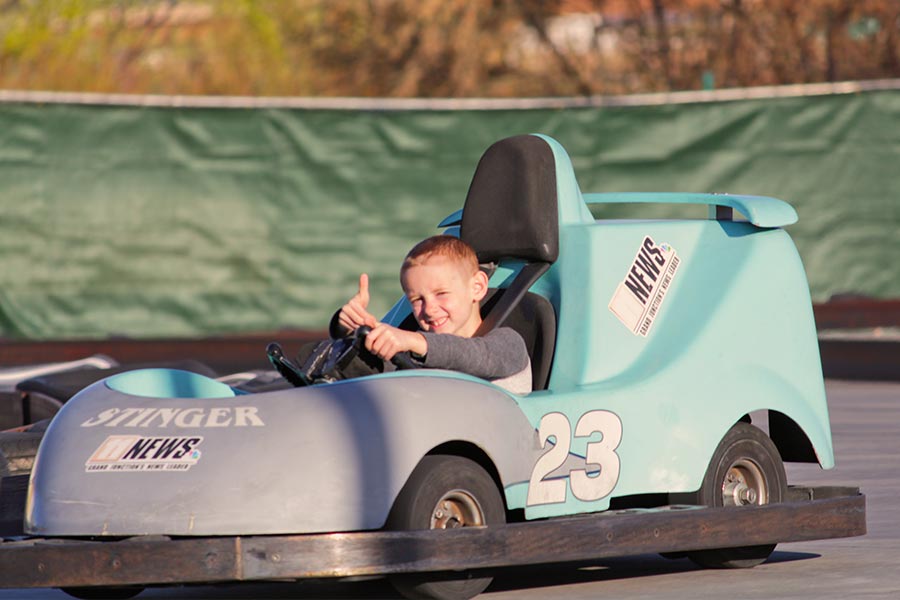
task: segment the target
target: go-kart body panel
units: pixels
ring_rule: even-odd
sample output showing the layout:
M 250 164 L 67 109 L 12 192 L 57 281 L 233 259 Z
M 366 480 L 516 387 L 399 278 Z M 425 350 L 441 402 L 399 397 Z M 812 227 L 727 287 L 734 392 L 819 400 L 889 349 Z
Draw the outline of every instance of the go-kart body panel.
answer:
M 528 466 L 539 451 L 533 429 L 506 391 L 466 376 L 448 376 L 423 372 L 391 374 L 294 390 L 215 398 L 161 398 L 133 395 L 111 389 L 107 382 L 98 382 L 67 403 L 51 424 L 38 455 L 32 477 L 26 524 L 27 533 L 45 535 L 233 535 L 249 532 L 260 533 L 350 531 L 381 528 L 396 495 L 421 457 L 443 443 L 464 440 L 485 451 L 509 485 L 527 479 Z

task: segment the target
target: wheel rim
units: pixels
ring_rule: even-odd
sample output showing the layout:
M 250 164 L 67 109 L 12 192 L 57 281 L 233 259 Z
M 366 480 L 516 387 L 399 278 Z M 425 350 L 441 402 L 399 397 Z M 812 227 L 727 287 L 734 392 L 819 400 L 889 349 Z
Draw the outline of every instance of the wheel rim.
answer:
M 484 525 L 484 518 L 482 509 L 477 500 L 467 492 L 460 490 L 454 490 L 444 494 L 438 501 L 432 511 L 430 525 L 431 529 L 449 529 L 463 527 Z
M 765 476 L 761 468 L 753 461 L 746 459 L 741 459 L 732 464 L 726 473 L 722 486 L 723 506 L 759 505 L 766 504 L 769 496 Z

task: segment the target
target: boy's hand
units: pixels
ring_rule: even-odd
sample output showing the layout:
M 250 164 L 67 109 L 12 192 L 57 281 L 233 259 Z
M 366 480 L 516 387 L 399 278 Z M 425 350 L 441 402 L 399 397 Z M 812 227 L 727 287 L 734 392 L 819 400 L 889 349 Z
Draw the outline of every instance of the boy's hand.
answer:
M 360 327 L 366 325 L 374 329 L 379 321 L 367 310 L 369 301 L 368 280 L 368 275 L 364 273 L 360 275 L 359 284 L 359 291 L 341 308 L 338 320 L 341 326 L 349 333 L 354 331 Z
M 427 353 L 427 343 L 424 336 L 418 333 L 399 329 L 384 323 L 380 323 L 366 336 L 365 345 L 367 350 L 385 360 L 390 360 L 399 352 L 408 351 L 423 356 Z

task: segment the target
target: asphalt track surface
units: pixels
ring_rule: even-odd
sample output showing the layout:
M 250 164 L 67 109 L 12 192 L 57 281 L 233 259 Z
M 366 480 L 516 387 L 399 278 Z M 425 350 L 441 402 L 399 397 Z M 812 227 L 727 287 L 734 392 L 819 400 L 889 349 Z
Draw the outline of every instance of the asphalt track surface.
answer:
M 766 563 L 749 570 L 701 570 L 685 559 L 671 561 L 654 554 L 603 560 L 592 564 L 534 567 L 503 571 L 483 596 L 483 600 L 620 598 L 637 599 L 808 599 L 900 599 L 900 509 L 897 505 L 900 494 L 900 383 L 828 381 L 827 386 L 837 466 L 828 472 L 811 465 L 788 465 L 789 483 L 859 486 L 867 496 L 868 533 L 865 537 L 781 544 Z M 389 585 L 382 580 L 346 583 L 322 582 L 253 584 L 146 590 L 137 599 L 196 599 L 217 598 L 241 600 L 264 598 L 398 598 Z M 55 590 L 0 590 L 0 599 L 59 600 L 70 596 Z

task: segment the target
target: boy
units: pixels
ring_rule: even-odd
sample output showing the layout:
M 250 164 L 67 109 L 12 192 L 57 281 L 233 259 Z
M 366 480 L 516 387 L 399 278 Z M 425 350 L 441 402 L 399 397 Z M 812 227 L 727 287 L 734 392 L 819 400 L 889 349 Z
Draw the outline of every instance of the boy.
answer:
M 373 329 L 366 338 L 366 350 L 388 362 L 397 352 L 409 351 L 414 361 L 424 367 L 455 370 L 486 379 L 512 392 L 523 394 L 531 391 L 532 378 L 530 361 L 524 341 L 518 333 L 507 327 L 497 328 L 480 337 L 473 337 L 481 323 L 480 302 L 488 292 L 488 276 L 479 269 L 475 252 L 468 244 L 452 236 L 437 235 L 420 242 L 407 255 L 401 267 L 401 284 L 420 329 L 416 331 L 407 331 L 379 322 L 368 310 L 368 279 L 366 273 L 360 276 L 358 293 L 343 306 L 332 323 L 332 334 L 348 333 L 366 324 Z

